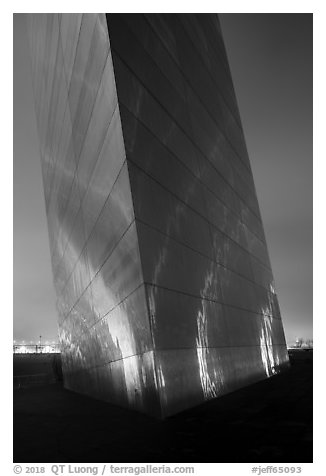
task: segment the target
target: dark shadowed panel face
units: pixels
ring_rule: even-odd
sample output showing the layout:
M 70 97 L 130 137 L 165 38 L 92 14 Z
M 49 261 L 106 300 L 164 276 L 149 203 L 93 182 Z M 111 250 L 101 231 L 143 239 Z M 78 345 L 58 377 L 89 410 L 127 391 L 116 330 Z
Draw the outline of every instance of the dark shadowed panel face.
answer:
M 278 372 L 288 359 L 274 288 L 271 268 L 250 166 L 228 65 L 217 17 L 213 15 L 111 15 L 107 15 L 121 116 L 144 280 L 146 285 L 162 411 L 164 416 Z

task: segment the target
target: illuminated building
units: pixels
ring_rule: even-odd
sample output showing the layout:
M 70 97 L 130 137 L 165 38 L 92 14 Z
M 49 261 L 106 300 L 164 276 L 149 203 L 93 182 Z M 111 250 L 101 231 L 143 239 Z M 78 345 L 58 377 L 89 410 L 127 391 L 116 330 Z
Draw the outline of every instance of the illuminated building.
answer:
M 66 388 L 158 416 L 164 417 L 274 374 L 289 363 L 279 308 L 250 166 L 218 17 L 214 14 L 27 14 L 45 198 L 59 317 L 59 334 Z

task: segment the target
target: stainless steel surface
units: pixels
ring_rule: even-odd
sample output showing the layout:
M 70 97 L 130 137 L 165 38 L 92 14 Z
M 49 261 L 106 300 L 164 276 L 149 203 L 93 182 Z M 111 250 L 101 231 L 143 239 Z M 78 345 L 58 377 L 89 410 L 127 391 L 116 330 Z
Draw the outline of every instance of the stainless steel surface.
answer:
M 284 335 L 262 223 L 232 81 L 217 16 L 213 14 L 28 14 L 27 18 L 46 207 L 59 318 L 59 331 L 66 388 L 162 417 L 169 415 L 277 373 L 289 364 Z

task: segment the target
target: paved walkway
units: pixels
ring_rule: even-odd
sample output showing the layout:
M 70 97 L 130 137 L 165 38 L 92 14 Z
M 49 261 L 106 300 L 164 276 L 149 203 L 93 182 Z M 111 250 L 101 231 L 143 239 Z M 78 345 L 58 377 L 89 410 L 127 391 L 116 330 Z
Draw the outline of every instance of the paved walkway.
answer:
M 163 421 L 158 420 L 80 395 L 65 390 L 58 384 L 23 389 L 14 391 L 14 462 L 153 462 L 285 462 L 312 462 L 312 352 L 302 352 L 291 357 L 292 367 L 288 372 L 214 400 Z

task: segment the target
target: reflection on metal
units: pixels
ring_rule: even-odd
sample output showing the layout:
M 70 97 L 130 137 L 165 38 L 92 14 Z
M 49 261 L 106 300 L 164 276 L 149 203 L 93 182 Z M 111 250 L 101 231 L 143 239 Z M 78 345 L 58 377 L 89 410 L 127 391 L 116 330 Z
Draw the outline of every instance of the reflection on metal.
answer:
M 198 312 L 197 323 L 197 327 L 198 335 L 196 339 L 197 353 L 200 379 L 204 397 L 206 399 L 215 398 L 219 393 L 219 388 L 223 386 L 223 373 L 217 361 L 213 369 L 210 369 L 209 365 L 210 351 L 208 337 L 208 332 L 207 309 L 208 302 L 205 297 L 209 288 L 211 287 L 213 279 L 213 270 L 210 271 L 205 279 L 205 284 L 204 288 L 200 293 L 203 298 L 201 302 L 202 304 L 202 310 Z M 213 370 L 213 376 L 211 376 L 211 370 Z
M 157 416 L 164 417 L 258 380 L 272 376 L 289 364 L 280 314 L 246 147 L 217 14 L 96 14 L 26 14 L 30 42 L 32 74 L 52 263 L 59 318 L 59 335 L 66 388 Z
M 271 319 L 267 311 L 263 309 L 262 312 L 262 324 L 260 340 L 260 345 L 262 361 L 265 369 L 266 375 L 268 377 L 275 374 L 279 372 L 280 362 L 278 354 L 274 355 L 274 350 L 273 346 L 272 337 Z

